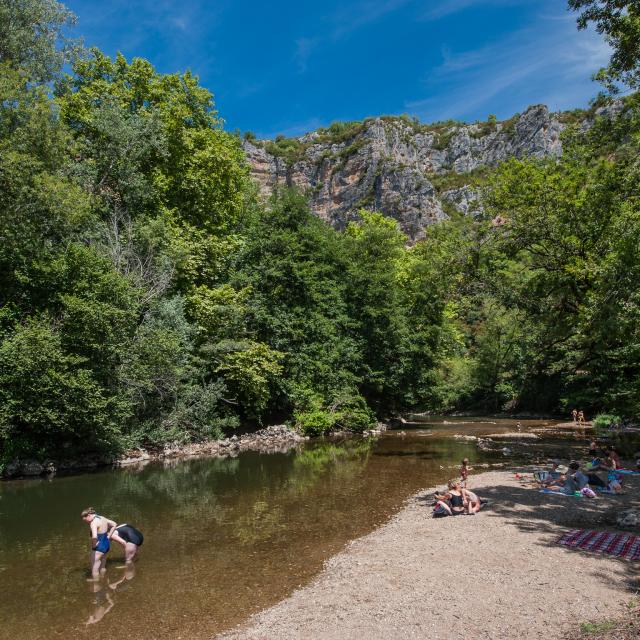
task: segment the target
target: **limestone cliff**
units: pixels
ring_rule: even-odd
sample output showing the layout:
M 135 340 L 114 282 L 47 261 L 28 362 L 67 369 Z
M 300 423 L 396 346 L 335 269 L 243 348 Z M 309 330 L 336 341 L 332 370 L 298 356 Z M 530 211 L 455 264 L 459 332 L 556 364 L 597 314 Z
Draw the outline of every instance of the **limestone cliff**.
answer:
M 426 125 L 405 116 L 371 118 L 355 123 L 339 123 L 297 138 L 279 138 L 274 141 L 245 139 L 244 148 L 254 176 L 264 194 L 269 194 L 276 184 L 297 186 L 308 193 L 312 211 L 338 228 L 343 228 L 361 207 L 377 210 L 398 220 L 401 227 L 413 240 L 421 237 L 425 226 L 456 213 L 471 214 L 478 206 L 476 193 L 470 185 L 489 168 L 509 158 L 540 157 L 560 154 L 562 150 L 560 135 L 567 122 L 582 118 L 585 112 L 553 114 L 544 106 L 538 105 L 506 121 L 491 121 L 467 125 L 451 121 Z

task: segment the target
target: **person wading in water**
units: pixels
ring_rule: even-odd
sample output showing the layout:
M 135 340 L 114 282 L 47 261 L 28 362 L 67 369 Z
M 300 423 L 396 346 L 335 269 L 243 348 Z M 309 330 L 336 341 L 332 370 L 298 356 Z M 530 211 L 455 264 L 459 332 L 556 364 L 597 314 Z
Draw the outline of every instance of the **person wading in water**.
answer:
M 103 516 L 97 515 L 93 506 L 82 511 L 81 516 L 84 521 L 90 526 L 91 534 L 91 554 L 90 558 L 91 570 L 91 580 L 98 580 L 101 574 L 106 573 L 106 555 L 110 548 L 109 537 L 109 532 L 117 526 L 115 522 Z
M 127 524 L 122 524 L 114 527 L 109 537 L 122 545 L 125 551 L 125 564 L 129 564 L 132 563 L 136 556 L 139 548 L 143 543 L 144 538 L 142 533 L 137 529 L 131 525 Z

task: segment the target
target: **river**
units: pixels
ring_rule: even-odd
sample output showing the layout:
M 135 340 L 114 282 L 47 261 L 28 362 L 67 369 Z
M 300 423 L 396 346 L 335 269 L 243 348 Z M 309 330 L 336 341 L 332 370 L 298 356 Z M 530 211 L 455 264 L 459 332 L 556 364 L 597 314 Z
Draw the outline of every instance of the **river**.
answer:
M 425 419 L 374 439 L 354 438 L 342 441 L 314 441 L 286 453 L 264 454 L 248 452 L 231 459 L 194 459 L 163 464 L 154 462 L 141 469 L 111 469 L 83 475 L 0 483 L 0 637 L 15 640 L 90 637 L 169 638 L 207 639 L 279 600 L 320 572 L 324 561 L 344 547 L 347 542 L 370 531 L 388 519 L 418 489 L 441 483 L 456 475 L 462 457 L 470 457 L 471 465 L 503 464 L 527 453 L 526 447 L 516 452 L 480 451 L 474 442 L 453 438 L 454 434 L 478 435 L 514 431 L 515 420 L 460 419 Z M 108 556 L 107 579 L 97 584 L 88 582 L 89 527 L 80 519 L 80 511 L 89 505 L 118 522 L 129 522 L 143 531 L 145 538 L 135 570 L 124 571 L 121 548 L 115 544 Z M 535 441 L 535 452 L 551 455 L 566 442 L 552 438 Z M 540 430 L 554 426 L 551 421 L 522 421 L 522 430 Z

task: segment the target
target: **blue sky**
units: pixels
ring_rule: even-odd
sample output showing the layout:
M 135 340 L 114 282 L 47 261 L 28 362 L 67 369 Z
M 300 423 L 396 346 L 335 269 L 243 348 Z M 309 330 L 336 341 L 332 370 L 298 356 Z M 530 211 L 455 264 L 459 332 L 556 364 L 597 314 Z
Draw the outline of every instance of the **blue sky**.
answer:
M 252 130 L 262 137 L 297 135 L 337 120 L 354 120 L 373 115 L 409 113 L 426 122 L 451 118 L 469 121 L 486 118 L 491 112 L 504 119 L 534 103 L 546 103 L 553 111 L 585 106 L 599 89 L 589 76 L 608 60 L 609 51 L 598 34 L 576 30 L 575 19 L 562 0 L 326 0 L 322 2 L 230 0 L 66 0 L 66 4 L 79 16 L 77 34 L 112 56 L 119 50 L 128 58 L 139 56 L 149 59 L 160 72 L 192 70 L 215 96 L 216 105 L 228 129 Z

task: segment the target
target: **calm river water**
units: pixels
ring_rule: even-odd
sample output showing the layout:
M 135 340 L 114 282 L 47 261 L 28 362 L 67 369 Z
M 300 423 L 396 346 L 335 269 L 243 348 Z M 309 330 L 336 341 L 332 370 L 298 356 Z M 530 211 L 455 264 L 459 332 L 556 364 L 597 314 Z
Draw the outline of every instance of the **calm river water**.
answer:
M 113 469 L 85 475 L 0 483 L 0 638 L 19 640 L 102 637 L 207 639 L 282 598 L 317 574 L 326 559 L 340 550 L 347 541 L 373 530 L 401 507 L 403 501 L 419 489 L 440 483 L 455 475 L 463 456 L 478 464 L 509 461 L 502 452 L 480 452 L 473 443 L 451 437 L 455 434 L 479 435 L 514 430 L 514 420 L 450 419 L 406 426 L 404 432 L 392 431 L 376 440 L 353 439 L 342 442 L 315 442 L 283 454 L 245 453 L 230 459 L 197 459 L 166 464 L 151 464 L 142 469 Z M 99 585 L 87 583 L 89 528 L 78 515 L 85 506 L 95 506 L 99 512 L 119 522 L 128 522 L 142 530 L 146 538 L 134 573 L 121 568 L 122 549 L 116 544 L 109 554 L 107 578 Z M 522 421 L 524 429 L 541 428 L 552 422 Z

